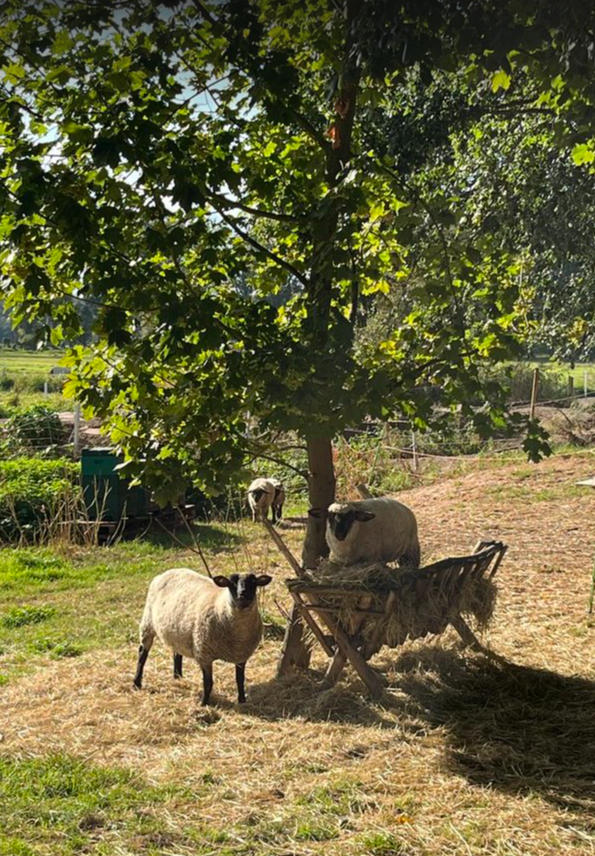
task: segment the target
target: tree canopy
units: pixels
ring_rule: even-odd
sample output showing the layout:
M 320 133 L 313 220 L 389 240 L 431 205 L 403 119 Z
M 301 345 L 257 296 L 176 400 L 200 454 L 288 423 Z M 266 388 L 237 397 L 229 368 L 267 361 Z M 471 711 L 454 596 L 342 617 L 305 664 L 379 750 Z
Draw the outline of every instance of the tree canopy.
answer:
M 73 391 L 87 407 L 107 418 L 134 471 L 168 495 L 190 476 L 207 489 L 220 490 L 259 449 L 260 437 L 291 429 L 304 436 L 327 474 L 323 499 L 333 498 L 329 440 L 336 431 L 364 416 L 383 417 L 398 409 L 421 428 L 440 418 L 432 404 L 460 405 L 484 435 L 506 426 L 503 390 L 482 380 L 482 366 L 517 355 L 527 335 L 527 296 L 535 283 L 528 259 L 538 239 L 551 299 L 557 299 L 553 271 L 561 260 L 559 242 L 584 243 L 566 219 L 554 234 L 550 224 L 571 207 L 547 195 L 547 180 L 559 172 L 584 192 L 594 160 L 594 11 L 579 0 L 476 2 L 413 0 L 251 0 L 98 3 L 7 0 L 1 5 L 0 232 L 4 295 L 16 319 L 41 320 L 53 344 L 81 333 L 78 306 L 91 305 L 97 310 L 97 345 L 72 351 Z M 356 334 L 379 295 L 402 295 L 403 316 L 369 347 L 356 347 Z M 543 448 L 539 428 L 532 424 L 525 447 L 534 456 Z

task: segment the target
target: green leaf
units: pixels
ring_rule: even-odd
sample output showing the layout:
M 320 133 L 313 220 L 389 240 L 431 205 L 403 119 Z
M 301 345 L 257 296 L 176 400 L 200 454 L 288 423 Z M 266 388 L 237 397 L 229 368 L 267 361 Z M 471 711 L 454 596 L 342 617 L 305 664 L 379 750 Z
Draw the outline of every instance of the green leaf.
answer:
M 67 120 L 62 126 L 63 130 L 70 138 L 73 142 L 84 143 L 90 142 L 93 138 L 93 131 L 90 127 L 81 125 L 71 120 Z
M 508 90 L 511 84 L 511 76 L 507 72 L 503 70 L 499 70 L 492 78 L 492 85 L 491 83 L 492 92 L 496 93 L 501 89 L 505 91 Z
M 572 160 L 577 165 L 589 164 L 595 162 L 595 151 L 591 146 L 591 144 L 576 144 L 571 153 Z
M 47 74 L 47 80 L 50 82 L 56 82 L 62 85 L 66 84 L 73 75 L 73 71 L 65 65 L 61 65 Z
M 26 74 L 25 68 L 21 65 L 15 62 L 10 64 L 4 65 L 2 69 L 6 78 L 10 83 L 15 84 L 19 83 L 24 78 Z

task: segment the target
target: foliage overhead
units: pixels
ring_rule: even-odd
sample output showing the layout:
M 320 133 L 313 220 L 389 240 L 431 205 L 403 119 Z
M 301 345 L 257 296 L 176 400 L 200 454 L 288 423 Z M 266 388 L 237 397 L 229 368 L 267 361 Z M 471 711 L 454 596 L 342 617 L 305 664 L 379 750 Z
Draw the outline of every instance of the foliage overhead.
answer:
M 488 214 L 473 219 L 465 207 L 463 138 L 486 151 L 498 136 L 490 129 L 490 117 L 540 116 L 546 141 L 589 171 L 595 158 L 593 138 L 593 9 L 578 0 L 511 1 L 462 4 L 453 0 L 304 0 L 244 0 L 106 3 L 7 0 L 1 7 L 0 234 L 6 303 L 17 319 L 41 319 L 53 344 L 81 333 L 78 305 L 95 307 L 97 346 L 73 350 L 74 391 L 89 408 L 111 419 L 113 437 L 150 480 L 171 494 L 190 473 L 207 489 L 220 490 L 270 432 L 294 430 L 307 437 L 331 434 L 366 415 L 380 417 L 399 409 L 421 428 L 439 417 L 431 403 L 461 404 L 484 434 L 506 426 L 500 388 L 480 383 L 482 364 L 515 356 L 527 331 L 522 289 L 523 246 L 505 239 Z M 355 335 L 378 295 L 401 293 L 407 312 L 371 349 L 354 348 Z M 526 448 L 538 455 L 542 440 L 533 430 Z M 480 394 L 489 405 L 471 411 L 470 401 Z M 474 180 L 491 184 L 486 170 Z

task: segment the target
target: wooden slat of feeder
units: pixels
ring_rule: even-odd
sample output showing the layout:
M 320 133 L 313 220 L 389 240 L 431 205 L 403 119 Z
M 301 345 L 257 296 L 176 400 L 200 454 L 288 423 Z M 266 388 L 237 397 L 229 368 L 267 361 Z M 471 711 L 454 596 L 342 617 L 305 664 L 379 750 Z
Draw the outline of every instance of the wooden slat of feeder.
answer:
M 357 595 L 366 595 L 380 593 L 388 593 L 393 590 L 398 591 L 400 586 L 395 583 L 389 587 L 384 586 L 371 588 L 356 584 L 334 585 L 327 583 L 317 583 L 300 579 L 291 579 L 286 581 L 286 585 L 290 590 L 319 595 L 332 595 L 341 596 L 342 594 Z
M 292 591 L 290 593 L 299 611 L 300 616 L 302 617 L 314 635 L 323 648 L 327 656 L 331 657 L 334 655 L 334 651 L 329 646 L 322 632 L 313 618 L 307 610 L 307 606 L 303 602 L 297 593 Z
M 348 659 L 355 670 L 369 690 L 373 698 L 380 698 L 384 693 L 384 687 L 382 681 L 366 662 L 361 653 L 354 648 L 346 634 L 339 625 L 326 615 L 323 619 L 334 636 L 340 650 L 334 656 L 323 681 L 323 686 L 333 686 L 345 665 L 345 660 Z
M 388 597 L 382 619 L 378 621 L 371 637 L 362 649 L 362 655 L 367 661 L 382 645 L 381 639 L 387 623 L 393 610 L 397 595 L 393 590 Z
M 506 553 L 508 548 L 506 545 L 502 545 L 502 549 L 498 555 L 489 575 L 488 579 L 492 579 L 497 571 Z
M 318 611 L 322 612 L 335 613 L 339 614 L 342 610 L 342 608 L 338 606 L 332 607 L 310 602 L 309 604 L 304 604 L 304 609 L 315 612 Z M 352 607 L 349 612 L 365 615 L 375 615 L 380 616 L 384 615 L 384 611 L 358 607 Z
M 299 579 L 305 577 L 305 572 L 301 565 L 299 564 L 282 539 L 269 521 L 265 519 L 262 522 L 280 551 L 285 557 Z

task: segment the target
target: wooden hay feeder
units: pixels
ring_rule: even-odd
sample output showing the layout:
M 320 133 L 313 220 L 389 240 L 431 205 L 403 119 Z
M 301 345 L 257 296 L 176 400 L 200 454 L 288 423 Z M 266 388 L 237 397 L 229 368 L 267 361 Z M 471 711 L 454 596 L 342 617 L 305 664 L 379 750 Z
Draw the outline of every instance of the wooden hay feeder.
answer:
M 328 563 L 321 573 L 303 571 L 275 531 L 273 538 L 299 577 L 285 581 L 299 615 L 330 659 L 322 686 L 329 688 L 337 682 L 347 662 L 351 664 L 374 698 L 379 698 L 384 690 L 382 679 L 366 662 L 385 645 L 396 647 L 411 639 L 440 634 L 451 624 L 467 646 L 488 654 L 463 617 L 472 614 L 480 625 L 487 624 L 492 614 L 495 597 L 494 577 L 508 547 L 500 542 L 479 542 L 470 555 L 445 559 L 419 569 L 393 569 L 381 564 L 342 569 Z

